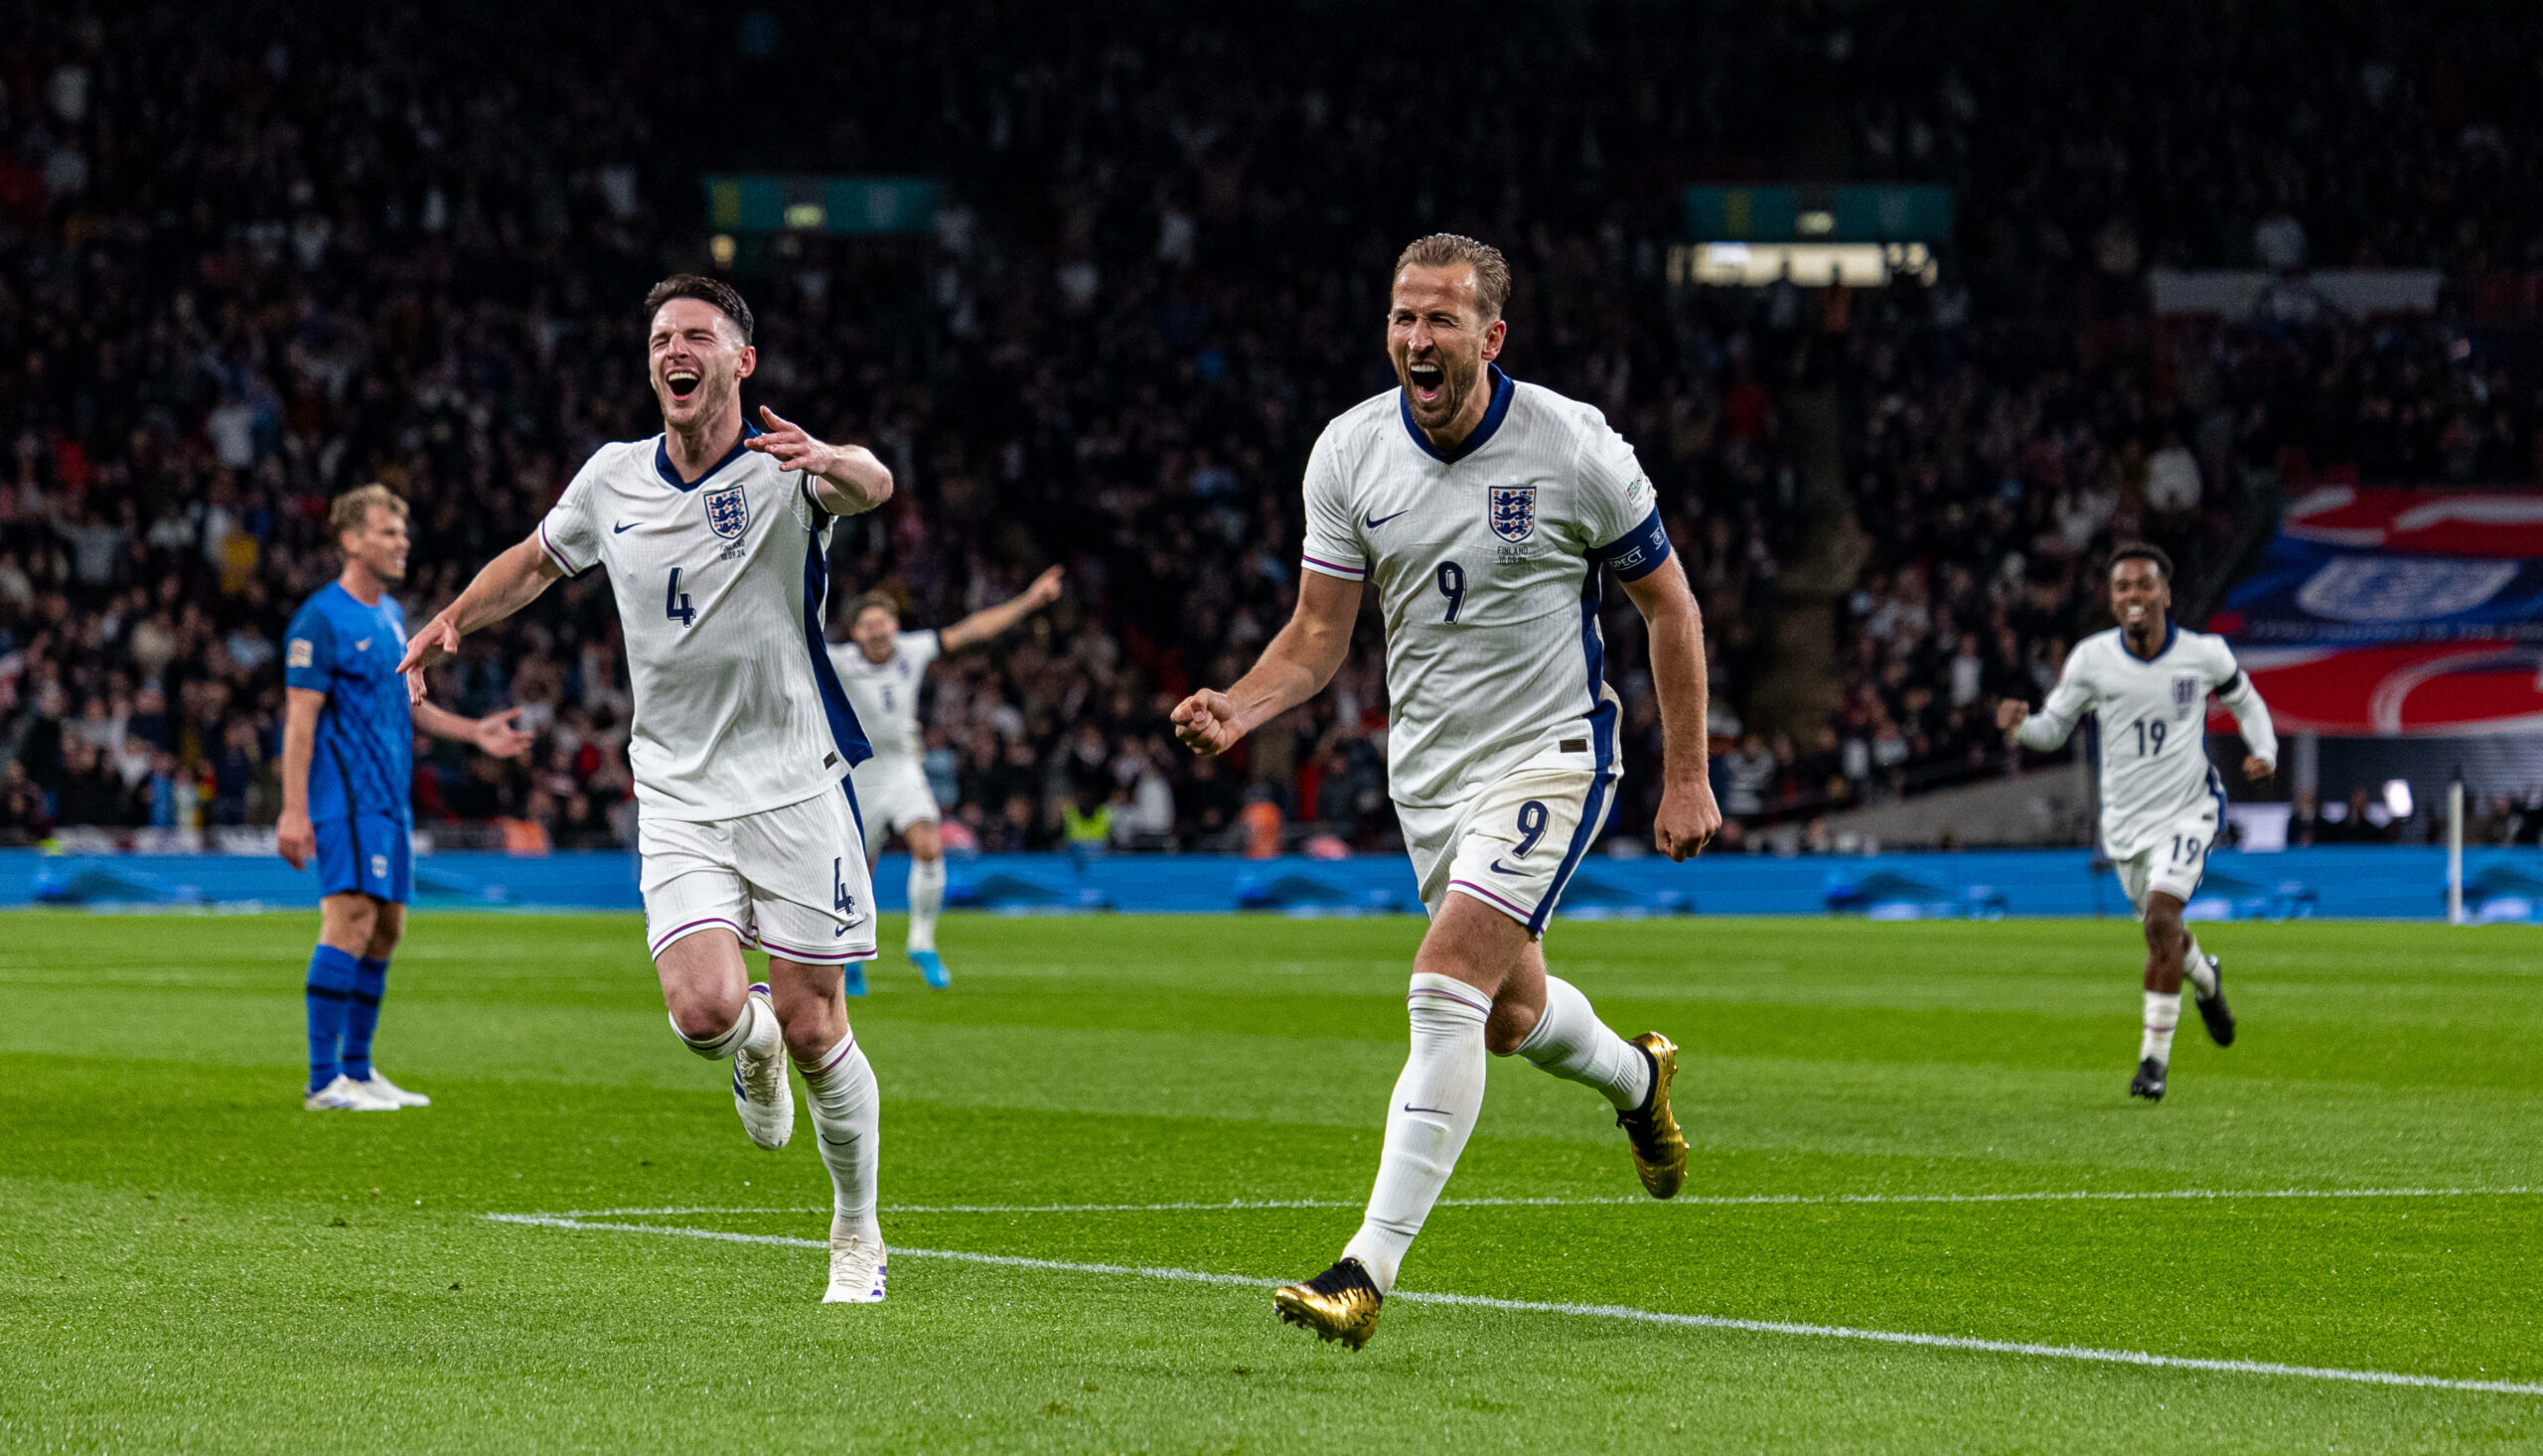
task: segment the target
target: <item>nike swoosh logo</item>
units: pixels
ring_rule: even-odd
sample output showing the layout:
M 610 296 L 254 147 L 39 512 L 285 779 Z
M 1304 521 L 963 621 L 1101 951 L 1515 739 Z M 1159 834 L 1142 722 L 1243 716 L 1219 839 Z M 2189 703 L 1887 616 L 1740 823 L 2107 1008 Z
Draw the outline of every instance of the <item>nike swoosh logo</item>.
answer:
M 1373 529 L 1404 514 L 1409 513 L 1409 509 L 1383 517 L 1376 517 L 1364 516 L 1364 527 Z
M 634 522 L 626 522 L 613 524 L 613 534 L 621 533 L 633 527 Z
M 822 1142 L 831 1146 L 845 1147 L 854 1145 L 853 1140 L 844 1141 L 828 1139 L 825 1134 L 819 1133 L 817 1128 L 817 1136 Z
M 842 937 L 849 932 L 847 927 L 834 927 L 833 935 L 834 939 Z
M 1505 867 L 1497 857 L 1488 867 L 1494 872 L 1506 875 L 1516 875 L 1525 871 Z
M 1441 1115 L 1454 1115 L 1449 1109 L 1425 1107 L 1418 1107 L 1405 1103 L 1402 1109 L 1411 1112 L 1430 1113 Z
M 355 646 L 357 651 L 367 651 L 371 643 L 371 639 L 367 638 L 356 641 Z

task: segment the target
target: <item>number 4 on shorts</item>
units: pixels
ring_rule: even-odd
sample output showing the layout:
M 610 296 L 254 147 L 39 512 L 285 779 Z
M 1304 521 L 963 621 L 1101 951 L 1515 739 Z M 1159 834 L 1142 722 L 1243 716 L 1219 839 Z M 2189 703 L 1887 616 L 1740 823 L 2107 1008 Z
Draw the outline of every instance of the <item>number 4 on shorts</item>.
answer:
M 840 914 L 852 917 L 856 912 L 856 902 L 843 883 L 843 857 L 833 857 L 833 909 Z

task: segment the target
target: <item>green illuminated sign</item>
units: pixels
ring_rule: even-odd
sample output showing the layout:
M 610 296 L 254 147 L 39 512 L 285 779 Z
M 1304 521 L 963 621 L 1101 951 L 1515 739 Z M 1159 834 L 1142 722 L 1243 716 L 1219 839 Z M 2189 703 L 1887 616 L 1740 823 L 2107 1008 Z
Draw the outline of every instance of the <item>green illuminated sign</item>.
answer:
M 1947 242 L 1952 236 L 1954 210 L 1951 191 L 1939 186 L 1771 185 L 1734 187 L 1697 186 L 1686 189 L 1687 224 L 1692 237 L 1704 241 L 1798 242 Z
M 723 175 L 704 178 L 708 224 L 718 232 L 814 232 L 840 235 L 920 234 L 933 230 L 940 187 L 933 179 Z

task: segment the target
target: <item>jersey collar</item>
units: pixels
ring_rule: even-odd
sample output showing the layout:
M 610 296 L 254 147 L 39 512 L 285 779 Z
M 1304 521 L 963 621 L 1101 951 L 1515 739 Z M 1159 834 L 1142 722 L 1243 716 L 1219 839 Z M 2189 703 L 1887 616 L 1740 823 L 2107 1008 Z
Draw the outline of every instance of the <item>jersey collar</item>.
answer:
M 1487 364 L 1487 370 L 1495 385 L 1492 399 L 1476 428 L 1452 451 L 1443 451 L 1417 424 L 1410 410 L 1409 395 L 1399 387 L 1400 416 L 1405 428 L 1417 446 L 1435 459 L 1452 464 L 1476 452 L 1491 439 L 1503 422 L 1515 393 L 1515 382 L 1495 364 Z
M 2153 657 L 2139 658 L 2128 643 L 2124 627 L 2122 631 L 2121 642 L 2123 655 L 2133 661 L 2149 666 L 2161 660 L 2175 643 L 2178 633 L 2177 625 L 2168 620 L 2166 635 L 2162 645 Z
M 679 476 L 668 451 L 668 432 L 658 438 L 655 462 L 658 473 L 664 481 L 682 492 L 691 491 L 738 458 L 746 450 L 746 440 L 764 433 L 745 417 L 743 421 L 743 434 L 732 449 L 693 481 L 683 481 Z

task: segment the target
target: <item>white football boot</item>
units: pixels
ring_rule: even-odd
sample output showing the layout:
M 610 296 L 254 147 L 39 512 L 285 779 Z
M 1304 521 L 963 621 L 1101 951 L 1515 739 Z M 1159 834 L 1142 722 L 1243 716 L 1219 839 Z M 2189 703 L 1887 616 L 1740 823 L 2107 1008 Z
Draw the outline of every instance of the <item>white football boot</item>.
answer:
M 401 1107 L 424 1107 L 432 1104 L 431 1096 L 405 1090 L 392 1083 L 374 1067 L 369 1080 L 355 1084 L 375 1095 Z
M 860 1238 L 847 1224 L 834 1218 L 830 1236 L 829 1281 L 823 1303 L 880 1303 L 886 1298 L 887 1250 L 882 1243 Z
M 788 1052 L 780 1035 L 766 1056 L 754 1056 L 745 1045 L 734 1057 L 733 1088 L 737 1112 L 752 1142 L 769 1151 L 781 1150 L 790 1139 L 795 1123 L 795 1104 L 787 1072 Z M 748 994 L 759 1001 L 771 1027 L 777 1025 L 768 985 L 753 984 Z
M 340 1074 L 324 1088 L 307 1092 L 304 1097 L 304 1110 L 385 1111 L 398 1109 L 399 1103 L 379 1097 L 365 1085 Z

